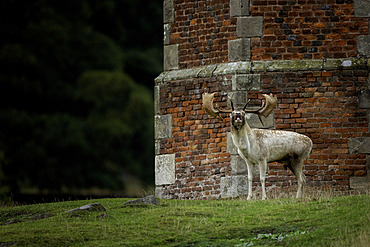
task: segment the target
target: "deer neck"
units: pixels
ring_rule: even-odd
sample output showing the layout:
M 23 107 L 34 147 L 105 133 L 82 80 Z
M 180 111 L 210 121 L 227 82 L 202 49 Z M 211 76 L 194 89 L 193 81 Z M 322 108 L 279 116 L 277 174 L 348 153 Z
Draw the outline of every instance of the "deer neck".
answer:
M 254 133 L 247 123 L 246 121 L 245 124 L 240 128 L 236 128 L 235 126 L 231 125 L 231 132 L 234 143 L 237 148 L 244 153 L 245 152 L 249 153 L 253 151 L 256 147 L 257 143 L 256 142 L 256 137 Z

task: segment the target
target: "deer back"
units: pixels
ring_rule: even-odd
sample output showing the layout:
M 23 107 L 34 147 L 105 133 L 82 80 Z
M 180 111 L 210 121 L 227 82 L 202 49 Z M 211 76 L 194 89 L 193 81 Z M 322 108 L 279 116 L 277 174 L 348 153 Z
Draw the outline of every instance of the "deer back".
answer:
M 304 135 L 294 132 L 288 131 L 274 130 L 252 129 L 253 132 L 256 137 L 256 142 L 259 147 L 262 154 L 267 158 L 268 162 L 283 160 L 289 158 L 298 158 L 300 157 L 307 158 L 310 153 L 312 149 L 312 142 L 310 138 Z

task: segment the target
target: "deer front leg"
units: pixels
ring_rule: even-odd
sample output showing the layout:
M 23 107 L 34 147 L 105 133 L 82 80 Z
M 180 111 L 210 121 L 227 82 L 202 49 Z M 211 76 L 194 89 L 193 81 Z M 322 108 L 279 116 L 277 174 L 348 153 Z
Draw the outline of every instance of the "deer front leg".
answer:
M 265 185 L 266 172 L 267 168 L 267 163 L 265 159 L 264 161 L 263 161 L 259 163 L 260 173 L 260 179 L 262 190 L 262 200 L 266 200 L 267 199 Z
M 252 191 L 253 175 L 253 165 L 248 162 L 246 161 L 248 160 L 245 160 L 247 164 L 248 174 L 248 193 L 247 200 L 251 200 L 252 196 Z

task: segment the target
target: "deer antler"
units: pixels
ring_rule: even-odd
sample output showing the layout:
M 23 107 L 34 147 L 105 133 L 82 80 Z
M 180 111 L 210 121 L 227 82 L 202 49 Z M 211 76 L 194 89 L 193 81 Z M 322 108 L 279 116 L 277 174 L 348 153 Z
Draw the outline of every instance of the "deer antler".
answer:
M 246 104 L 243 109 L 244 112 L 249 113 L 257 114 L 260 121 L 262 125 L 264 125 L 262 121 L 261 116 L 265 117 L 265 118 L 269 116 L 276 106 L 277 104 L 277 97 L 272 95 L 262 94 L 265 98 L 265 102 L 263 102 L 261 107 L 259 109 L 253 110 L 246 110 L 247 104 L 248 106 L 249 100 Z M 213 102 L 215 93 L 210 94 L 208 93 L 203 93 L 202 99 L 203 101 L 203 107 L 208 114 L 213 117 L 217 118 L 218 115 L 223 121 L 223 119 L 220 114 L 221 113 L 230 113 L 235 110 L 234 109 L 233 103 L 230 97 L 229 98 L 231 104 L 232 110 L 220 109 L 214 108 L 213 106 Z
M 262 103 L 262 105 L 259 109 L 255 110 L 248 110 L 244 109 L 248 106 L 249 100 L 245 106 L 244 105 L 243 111 L 245 111 L 247 113 L 252 113 L 257 114 L 260 121 L 262 125 L 264 125 L 262 121 L 261 116 L 265 117 L 265 118 L 269 116 L 276 106 L 277 104 L 277 97 L 272 95 L 273 94 L 267 95 L 268 94 L 263 94 L 264 97 L 266 102 Z
M 272 94 L 268 95 L 267 94 L 263 94 L 264 98 L 265 96 L 266 103 L 265 107 L 260 111 L 259 112 L 259 116 L 261 116 L 268 117 L 277 105 L 277 99 L 276 94 L 274 97 Z
M 217 118 L 218 115 L 223 121 L 223 119 L 220 114 L 221 113 L 230 113 L 233 111 L 231 110 L 226 110 L 218 109 L 213 107 L 213 102 L 215 93 L 210 93 L 212 94 L 207 93 L 203 93 L 202 98 L 203 103 L 203 107 L 208 114 L 213 117 Z

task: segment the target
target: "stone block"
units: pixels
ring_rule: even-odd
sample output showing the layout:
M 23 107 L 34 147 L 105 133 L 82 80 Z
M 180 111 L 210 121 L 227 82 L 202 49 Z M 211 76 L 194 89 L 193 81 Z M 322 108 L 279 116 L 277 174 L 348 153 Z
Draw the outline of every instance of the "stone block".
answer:
M 367 192 L 370 188 L 370 181 L 369 176 L 365 177 L 350 177 L 350 187 L 351 189 L 360 190 L 367 190 Z
M 164 46 L 164 69 L 165 71 L 178 69 L 179 67 L 178 62 L 179 64 L 178 55 L 178 44 L 174 45 L 168 45 Z
M 250 14 L 249 7 L 249 0 L 230 0 L 230 15 L 231 17 L 240 16 L 249 16 Z
M 168 45 L 170 44 L 171 30 L 171 25 L 169 24 L 164 24 L 164 34 L 163 41 L 164 45 Z
M 155 83 L 155 85 L 162 84 L 168 72 L 163 72 L 157 76 L 154 81 Z
M 248 38 L 238 38 L 240 39 L 229 40 L 228 43 L 228 60 L 231 61 L 241 61 L 250 60 L 251 53 L 250 48 L 250 39 Z
M 359 100 L 359 107 L 362 108 L 370 109 L 370 90 L 368 89 L 365 90 L 360 93 Z
M 235 110 L 240 110 L 244 107 L 248 100 L 248 93 L 245 91 L 233 91 L 228 94 L 231 98 L 233 102 Z M 231 106 L 229 101 L 228 100 L 228 105 Z
M 200 78 L 211 77 L 214 71 L 217 67 L 217 65 L 207 65 L 209 66 L 202 67 L 200 71 L 195 76 Z
M 261 75 L 259 74 L 247 74 L 243 75 L 237 75 L 233 76 L 232 81 L 232 90 L 235 91 L 260 91 L 261 89 Z
M 370 0 L 354 0 L 354 7 L 355 17 L 370 17 Z
M 234 144 L 231 134 L 231 132 L 228 132 L 227 135 L 227 152 L 231 154 L 232 155 L 238 155 L 238 151 Z
M 241 155 L 231 155 L 231 159 L 230 163 L 231 167 L 231 175 L 245 175 L 245 177 L 248 173 L 247 165 L 245 161 L 239 156 Z
M 247 176 L 239 175 L 234 176 L 222 177 L 220 183 L 220 190 L 221 198 L 233 198 L 241 196 L 247 196 L 248 194 L 248 181 Z
M 261 16 L 257 16 L 253 17 L 237 17 L 237 30 L 236 30 L 238 39 L 239 38 L 256 37 L 262 37 L 263 35 L 263 17 Z
M 255 128 L 266 129 L 273 128 L 275 125 L 274 118 L 274 113 L 272 113 L 266 118 L 262 116 L 261 118 L 263 123 L 263 125 L 256 114 L 247 114 L 247 122 L 251 128 Z M 247 109 L 257 110 L 259 107 L 247 107 Z
M 362 35 L 357 37 L 357 49 L 359 53 L 360 54 L 364 56 L 370 56 L 370 35 L 364 36 L 366 35 Z M 369 4 L 370 6 L 370 2 L 369 0 Z
M 318 70 L 322 69 L 323 65 L 323 60 L 285 60 L 277 61 L 279 60 L 275 61 L 254 61 L 252 70 L 257 72 L 276 71 L 291 71 L 312 70 Z
M 191 78 L 197 77 L 198 73 L 202 72 L 202 68 L 192 68 L 190 69 L 172 70 L 168 72 L 165 79 L 163 80 L 166 82 L 170 81 L 175 80 L 179 80 Z M 169 79 L 170 77 L 170 80 Z
M 155 118 L 155 139 L 159 139 L 170 138 L 172 137 L 172 115 L 170 114 L 166 115 L 156 115 Z
M 224 63 L 218 64 L 213 72 L 213 76 L 227 75 L 234 74 L 242 74 L 249 73 L 251 69 L 251 62 L 247 62 L 243 61 L 245 62 L 236 62 Z
M 175 174 L 175 154 L 167 154 L 165 155 L 157 155 L 155 158 L 155 186 L 162 185 L 174 184 L 176 179 Z
M 160 153 L 161 144 L 160 146 L 160 140 L 155 140 L 155 155 L 159 155 Z
M 158 198 L 162 199 L 166 199 L 164 195 L 164 190 L 163 186 L 156 186 L 155 191 L 155 196 Z M 168 199 L 170 199 L 169 197 Z
M 248 174 L 248 170 L 246 162 L 242 159 L 240 155 L 231 155 L 231 175 L 244 175 L 246 178 Z M 255 165 L 251 167 L 253 168 L 252 169 L 253 176 L 254 178 L 258 178 L 260 177 L 260 173 L 259 166 Z
M 338 59 L 326 59 L 325 63 L 324 64 L 324 69 L 352 69 L 365 68 L 367 67 L 366 62 L 367 61 L 363 58 L 340 58 Z
M 174 4 L 173 0 L 164 0 L 163 3 L 163 22 L 166 23 L 170 23 L 174 22 Z
M 349 153 L 352 154 L 370 154 L 370 137 L 361 137 L 357 138 L 352 138 L 348 139 L 348 145 Z

